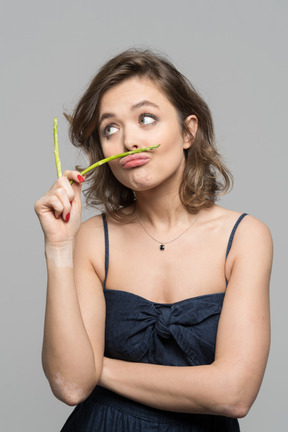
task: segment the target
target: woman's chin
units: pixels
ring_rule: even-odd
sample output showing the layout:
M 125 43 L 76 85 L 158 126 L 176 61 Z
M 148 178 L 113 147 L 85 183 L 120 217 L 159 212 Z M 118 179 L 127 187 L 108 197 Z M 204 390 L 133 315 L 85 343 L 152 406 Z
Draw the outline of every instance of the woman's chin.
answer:
M 145 174 L 135 173 L 126 183 L 125 181 L 125 185 L 136 192 L 139 192 L 151 189 L 155 187 L 156 186 L 156 182 L 149 176 Z

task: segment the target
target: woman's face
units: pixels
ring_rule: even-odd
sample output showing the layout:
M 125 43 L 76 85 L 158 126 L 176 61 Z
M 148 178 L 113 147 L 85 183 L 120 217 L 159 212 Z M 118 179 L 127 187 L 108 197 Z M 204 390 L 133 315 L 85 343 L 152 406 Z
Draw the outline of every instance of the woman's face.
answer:
M 135 77 L 129 79 L 107 91 L 102 98 L 100 105 L 99 122 L 99 134 L 103 152 L 105 157 L 136 149 L 160 144 L 160 147 L 150 152 L 146 152 L 109 162 L 113 175 L 124 185 L 135 191 L 140 191 L 154 188 L 166 182 L 177 183 L 178 188 L 181 181 L 185 162 L 184 150 L 191 146 L 191 141 L 187 134 L 183 134 L 177 111 L 161 90 L 148 79 Z M 187 118 L 191 132 L 195 136 L 197 128 L 197 119 L 194 115 Z

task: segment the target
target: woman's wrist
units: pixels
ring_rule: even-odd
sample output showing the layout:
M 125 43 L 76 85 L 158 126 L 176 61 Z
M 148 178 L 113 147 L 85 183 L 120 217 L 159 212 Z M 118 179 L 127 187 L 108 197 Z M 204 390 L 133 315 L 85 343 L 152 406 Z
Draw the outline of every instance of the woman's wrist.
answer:
M 73 260 L 74 244 L 74 240 L 68 241 L 57 244 L 51 244 L 47 242 L 45 244 L 45 254 L 48 266 L 50 261 L 51 262 L 58 267 L 73 267 Z

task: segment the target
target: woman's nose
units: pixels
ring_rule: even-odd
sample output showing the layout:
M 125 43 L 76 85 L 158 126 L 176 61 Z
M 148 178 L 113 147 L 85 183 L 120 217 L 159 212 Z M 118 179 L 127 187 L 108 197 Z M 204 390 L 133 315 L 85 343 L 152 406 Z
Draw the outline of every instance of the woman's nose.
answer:
M 125 150 L 129 151 L 132 150 L 136 150 L 139 148 L 141 148 L 139 137 L 133 129 L 134 128 L 125 128 L 125 130 L 123 136 L 123 142 Z

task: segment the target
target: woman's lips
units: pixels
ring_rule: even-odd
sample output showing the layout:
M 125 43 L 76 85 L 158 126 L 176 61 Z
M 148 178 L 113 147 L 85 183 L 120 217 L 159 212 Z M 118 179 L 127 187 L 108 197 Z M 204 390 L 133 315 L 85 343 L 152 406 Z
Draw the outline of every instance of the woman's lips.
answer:
M 139 153 L 131 155 L 123 157 L 120 162 L 123 168 L 127 169 L 141 166 L 149 162 L 150 158 L 147 154 L 141 153 L 142 154 Z

